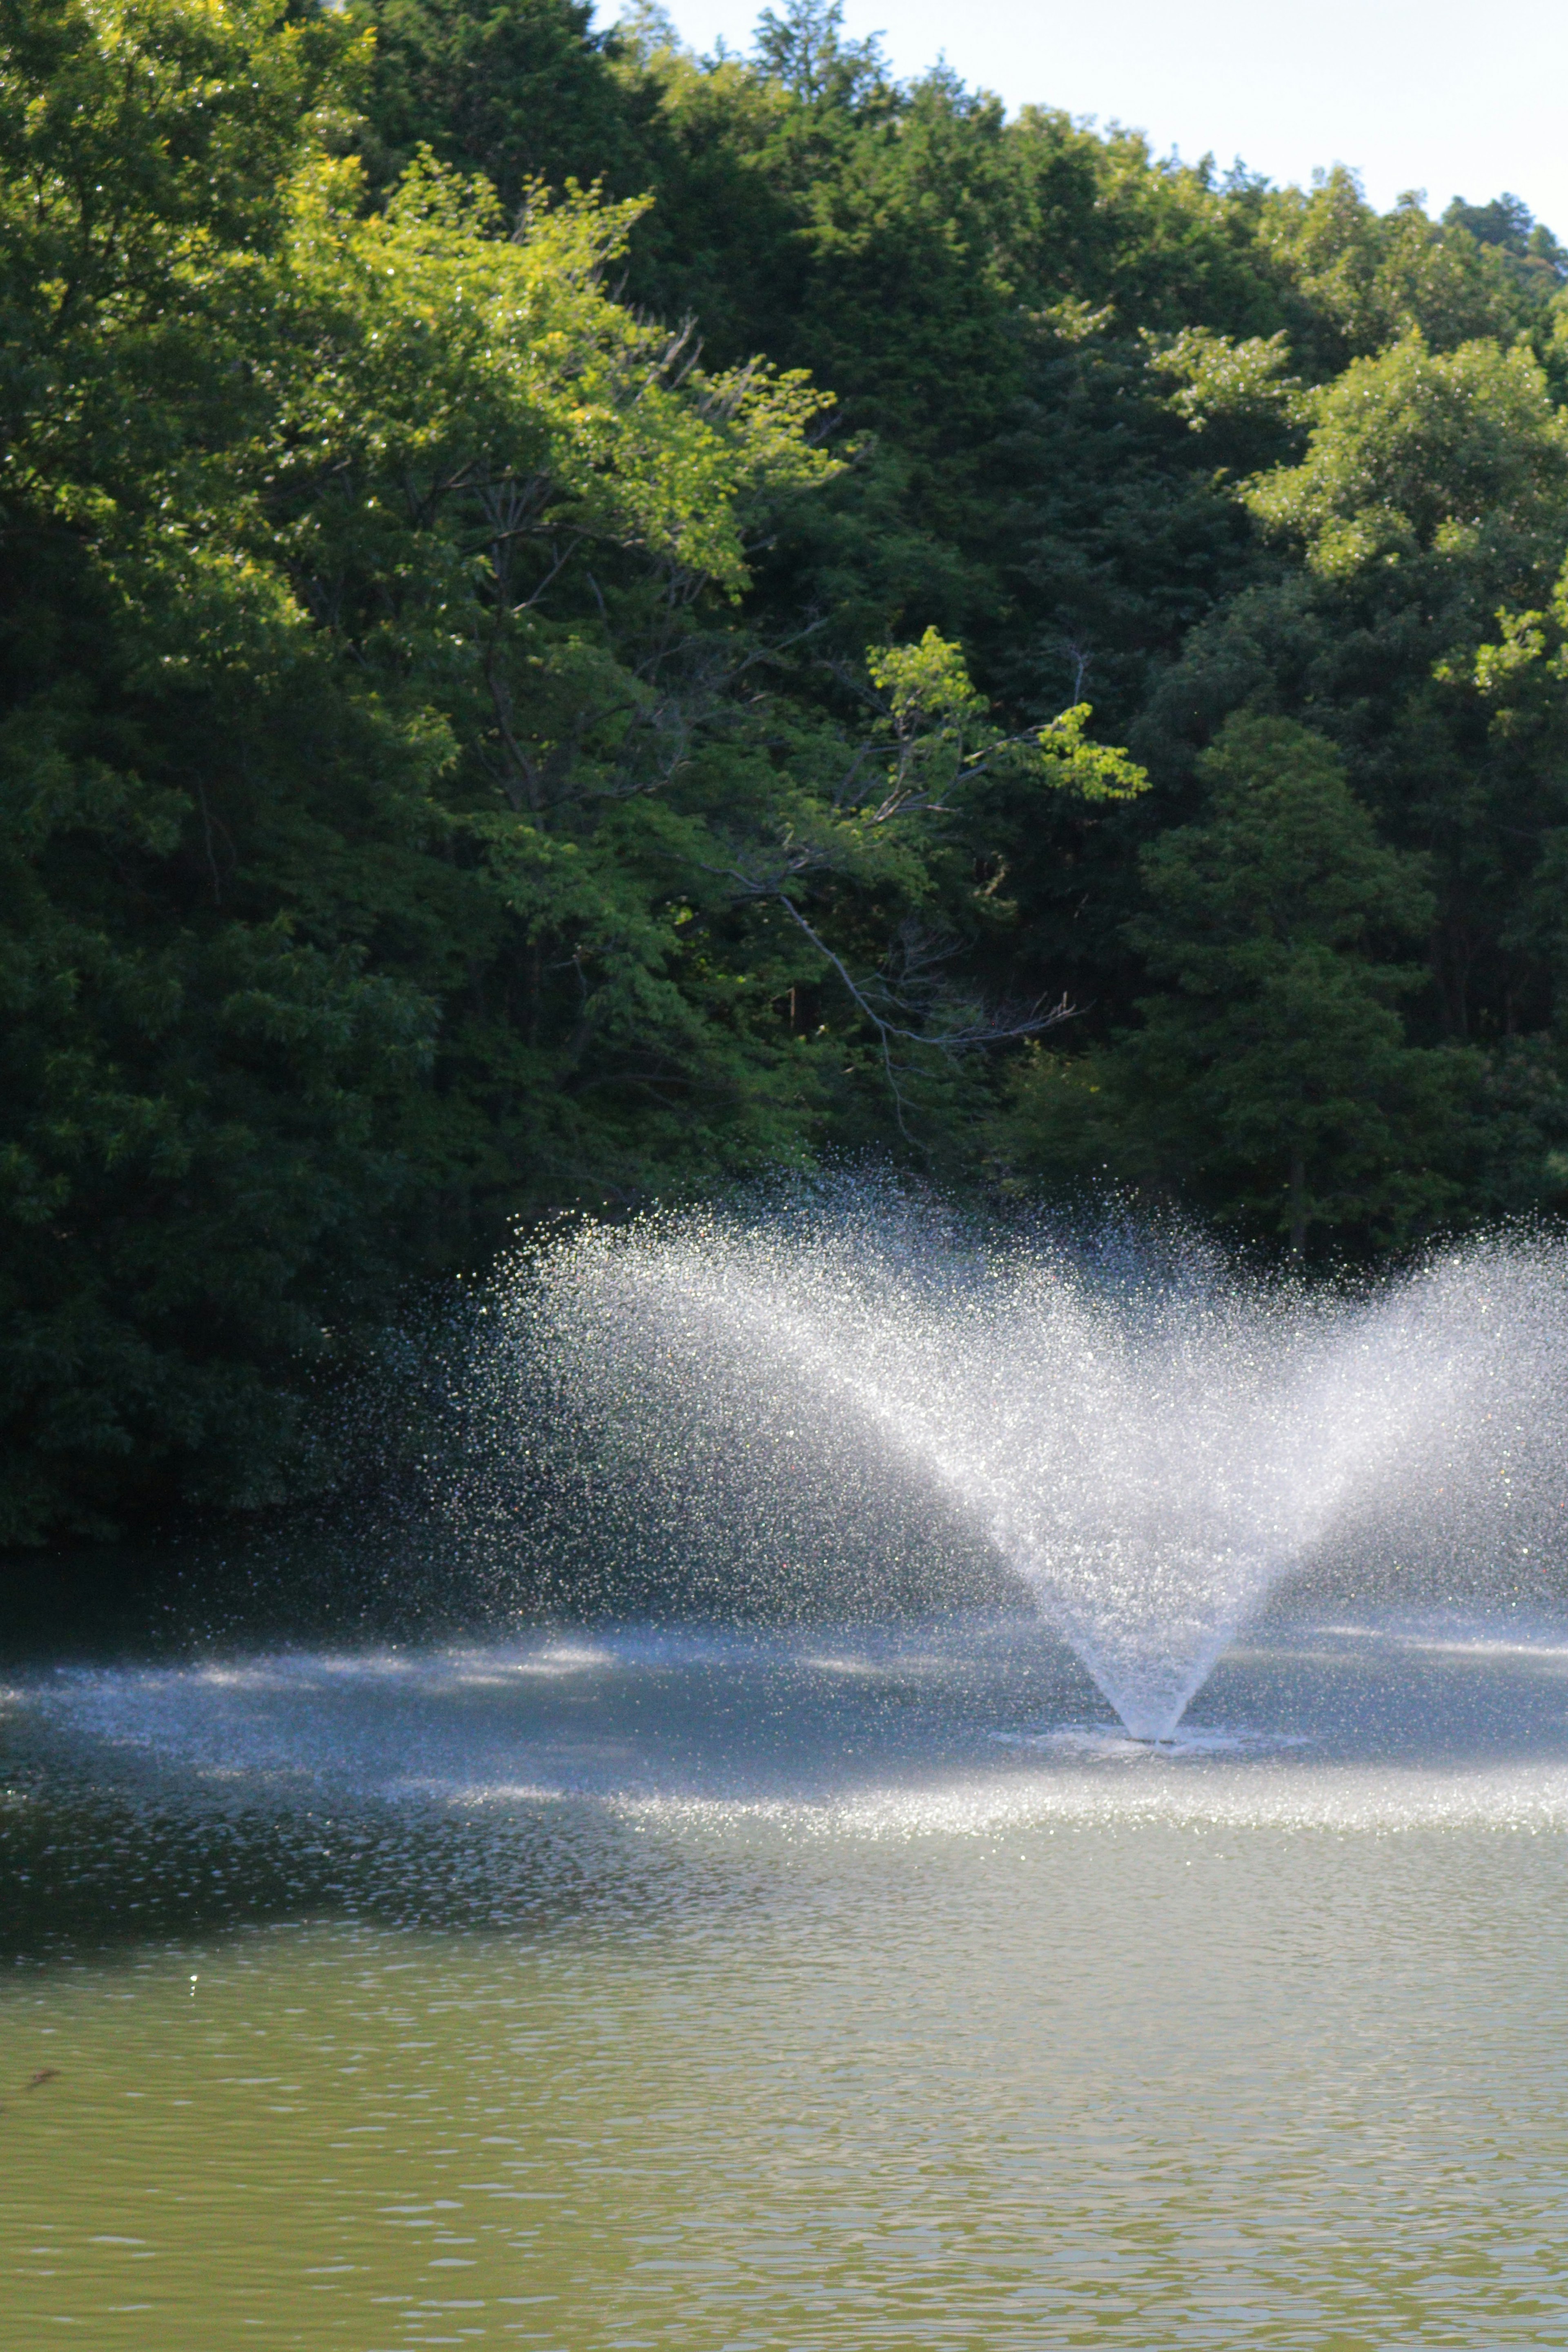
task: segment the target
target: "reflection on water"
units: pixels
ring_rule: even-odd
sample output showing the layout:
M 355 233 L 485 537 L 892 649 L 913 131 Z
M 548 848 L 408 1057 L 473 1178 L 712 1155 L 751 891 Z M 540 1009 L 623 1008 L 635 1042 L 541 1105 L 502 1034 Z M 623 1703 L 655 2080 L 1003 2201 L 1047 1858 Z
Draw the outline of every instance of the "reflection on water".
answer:
M 1439 1622 L 1280 1627 L 1221 1669 L 1180 1752 L 1131 1749 L 1059 1650 L 1016 1625 L 746 1639 L 641 1633 L 430 1650 L 14 1675 L 5 1697 L 6 1977 L 0 1988 L 0 2144 L 5 2156 L 0 2344 L 76 2339 L 100 2352 L 492 2344 L 557 2352 L 842 2352 L 842 2347 L 1226 2347 L 1561 2346 L 1567 2340 L 1568 1927 L 1568 1627 Z

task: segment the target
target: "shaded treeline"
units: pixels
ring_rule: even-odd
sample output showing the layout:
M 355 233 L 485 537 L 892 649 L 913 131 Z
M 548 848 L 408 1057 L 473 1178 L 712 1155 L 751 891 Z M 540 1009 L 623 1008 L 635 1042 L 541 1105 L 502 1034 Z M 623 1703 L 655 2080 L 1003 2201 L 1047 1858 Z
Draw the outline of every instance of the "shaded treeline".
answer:
M 270 0 L 5 0 L 0 160 L 5 320 L 0 684 L 0 1540 L 29 1541 L 171 1501 L 253 1507 L 331 1475 L 308 1400 L 323 1366 L 353 1366 L 410 1285 L 482 1265 L 516 1220 L 637 1202 L 850 1150 L 1005 1191 L 1109 1180 L 1307 1259 L 1370 1259 L 1441 1228 L 1568 1203 L 1568 254 L 1513 201 L 1377 214 L 1342 171 L 1304 192 L 1152 157 L 1137 136 L 1000 106 L 941 71 L 904 86 L 816 0 L 763 15 L 750 58 L 694 59 L 653 11 L 603 37 L 570 0 L 392 0 L 334 11 Z

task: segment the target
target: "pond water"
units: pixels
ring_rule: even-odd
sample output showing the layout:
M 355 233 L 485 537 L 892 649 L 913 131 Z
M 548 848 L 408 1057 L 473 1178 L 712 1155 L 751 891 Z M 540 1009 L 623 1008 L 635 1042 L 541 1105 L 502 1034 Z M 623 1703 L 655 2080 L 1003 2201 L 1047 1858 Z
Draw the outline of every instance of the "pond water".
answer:
M 5 1967 L 0 1981 L 0 2344 L 80 2343 L 97 2352 L 487 2345 L 551 2352 L 842 2352 L 845 2347 L 1465 2347 L 1568 2344 L 1568 1622 L 1339 1618 L 1273 1624 L 1223 1663 L 1171 1750 L 1125 1742 L 1073 1662 L 1036 1626 L 1005 1620 L 740 1635 L 630 1628 L 368 1651 L 223 1655 L 182 1664 L 11 1668 L 0 1723 Z

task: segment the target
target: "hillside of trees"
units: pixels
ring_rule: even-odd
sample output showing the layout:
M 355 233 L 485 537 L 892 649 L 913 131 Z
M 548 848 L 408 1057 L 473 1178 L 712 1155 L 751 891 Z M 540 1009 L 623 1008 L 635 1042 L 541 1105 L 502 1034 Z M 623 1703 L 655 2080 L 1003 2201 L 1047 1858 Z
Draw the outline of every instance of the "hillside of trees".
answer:
M 818 0 L 763 13 L 749 57 L 693 58 L 654 8 L 604 34 L 572 0 L 0 0 L 4 355 L 0 515 L 0 1543 L 104 1533 L 174 1504 L 254 1509 L 309 1480 L 312 1383 L 368 1350 L 410 1292 L 483 1267 L 512 1233 L 567 1211 L 605 1213 L 856 1151 L 1002 1197 L 1110 1184 L 1308 1268 L 1366 1265 L 1468 1225 L 1568 1209 L 1568 252 L 1513 197 L 1378 213 L 1342 169 L 1302 190 L 1152 154 L 1138 135 L 972 92 L 943 68 L 904 84 Z

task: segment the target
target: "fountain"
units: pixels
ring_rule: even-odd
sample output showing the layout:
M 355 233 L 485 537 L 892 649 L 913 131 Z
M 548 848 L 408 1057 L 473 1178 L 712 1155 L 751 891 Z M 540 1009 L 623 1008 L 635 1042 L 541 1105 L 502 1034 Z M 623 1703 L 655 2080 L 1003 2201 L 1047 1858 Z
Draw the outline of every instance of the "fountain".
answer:
M 690 1551 L 754 1537 L 831 1547 L 846 1517 L 923 1513 L 953 1547 L 985 1548 L 1027 1590 L 1137 1741 L 1167 1742 L 1223 1652 L 1280 1582 L 1341 1554 L 1363 1580 L 1380 1566 L 1485 1567 L 1504 1582 L 1553 1541 L 1561 1515 L 1564 1252 L 1548 1243 L 1480 1241 L 1356 1297 L 1239 1273 L 1190 1236 L 1141 1233 L 1112 1218 L 1086 1236 L 1026 1224 L 992 1234 L 881 1181 L 846 1181 L 721 1213 L 658 1213 L 624 1227 L 586 1227 L 516 1267 L 496 1294 L 485 1357 L 491 1423 L 571 1430 L 583 1511 L 630 1495 L 645 1536 L 656 1522 Z
M 281 1562 L 282 1635 L 214 1625 L 207 1584 L 145 1655 L 34 1654 L 0 1674 L 0 2099 L 10 2161 L 6 2343 L 205 2347 L 231 2309 L 272 2343 L 903 2346 L 1565 2343 L 1561 2241 L 1563 1882 L 1568 1821 L 1568 1623 L 1561 1570 L 1565 1249 L 1520 1238 L 1468 1244 L 1356 1297 L 1246 1276 L 1179 1234 L 986 1228 L 878 1183 L 852 1182 L 559 1236 L 408 1348 L 374 1402 L 451 1480 L 448 1421 L 463 1441 L 449 1529 L 385 1513 L 363 1528 L 364 1583 L 389 1550 L 415 1615 L 391 1634 L 306 1613 L 308 1557 Z M 458 1583 L 445 1626 L 417 1612 Z M 1234 1636 L 1291 1579 L 1292 1601 Z M 477 1551 L 481 1592 L 448 1573 Z

